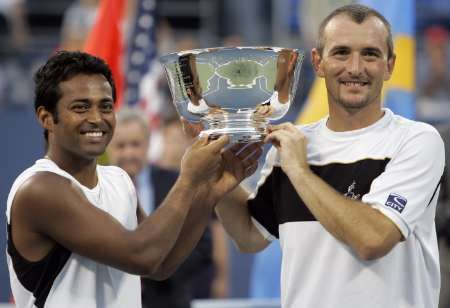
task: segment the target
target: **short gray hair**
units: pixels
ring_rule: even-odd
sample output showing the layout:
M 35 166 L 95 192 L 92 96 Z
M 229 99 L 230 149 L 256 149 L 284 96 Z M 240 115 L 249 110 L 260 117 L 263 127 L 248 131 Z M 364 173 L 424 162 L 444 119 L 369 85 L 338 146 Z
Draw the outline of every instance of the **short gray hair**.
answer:
M 324 30 L 328 23 L 335 17 L 341 15 L 346 15 L 350 17 L 353 21 L 359 24 L 365 21 L 366 18 L 373 16 L 379 19 L 384 25 L 387 31 L 387 37 L 386 42 L 388 49 L 388 59 L 391 59 L 394 55 L 394 50 L 392 32 L 390 23 L 387 20 L 382 14 L 375 10 L 369 7 L 363 5 L 357 4 L 351 4 L 340 7 L 336 9 L 327 16 L 321 23 L 319 29 L 319 33 L 316 47 L 320 55 L 322 55 L 323 50 L 325 43 Z
M 122 107 L 116 114 L 116 120 L 118 125 L 126 123 L 134 122 L 139 123 L 142 127 L 147 136 L 149 137 L 150 133 L 150 128 L 148 119 L 145 116 L 142 110 L 135 108 L 126 107 Z

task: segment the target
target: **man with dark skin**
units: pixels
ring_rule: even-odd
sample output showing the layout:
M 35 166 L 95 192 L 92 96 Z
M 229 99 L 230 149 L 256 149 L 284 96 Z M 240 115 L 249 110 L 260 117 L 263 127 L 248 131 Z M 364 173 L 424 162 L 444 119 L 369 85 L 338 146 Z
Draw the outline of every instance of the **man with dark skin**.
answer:
M 114 101 L 115 89 L 109 68 L 99 59 L 80 52 L 60 52 L 51 58 L 36 74 L 36 98 L 35 105 L 37 117 L 45 132 L 48 141 L 46 156 L 19 176 L 12 188 L 8 200 L 8 261 L 12 290 L 18 307 L 141 307 L 138 274 L 159 280 L 169 276 L 192 250 L 204 230 L 215 204 L 223 195 L 256 169 L 256 156 L 246 159 L 224 148 L 229 140 L 225 136 L 213 141 L 203 138 L 198 139 L 184 155 L 179 177 L 163 203 L 153 214 L 144 219 L 140 208 L 136 203 L 136 195 L 130 179 L 121 168 L 97 165 L 97 157 L 103 153 L 113 134 L 115 125 Z

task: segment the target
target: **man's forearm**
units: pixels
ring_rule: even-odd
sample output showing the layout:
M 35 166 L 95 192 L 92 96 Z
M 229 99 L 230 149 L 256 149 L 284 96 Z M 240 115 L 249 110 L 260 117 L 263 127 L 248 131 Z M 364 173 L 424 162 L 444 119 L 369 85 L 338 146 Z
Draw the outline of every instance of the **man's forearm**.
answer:
M 204 192 L 187 184 L 179 178 L 172 188 L 162 204 L 153 214 L 149 216 L 141 223 L 136 231 L 140 234 L 141 240 L 141 245 L 145 245 L 142 251 L 142 259 L 152 261 L 148 263 L 151 268 L 148 272 L 148 275 L 157 279 L 161 274 L 161 267 L 167 258 L 169 254 L 174 248 L 177 241 L 180 236 L 191 209 L 197 203 L 201 202 L 204 196 Z
M 251 216 L 247 206 L 247 201 L 249 194 L 243 187 L 239 186 L 226 196 L 216 207 L 216 212 L 219 219 L 227 232 L 232 238 L 240 250 L 244 252 L 256 252 L 266 247 L 268 243 L 262 236 L 256 228 L 251 220 Z
M 157 277 L 153 277 L 159 280 L 164 279 L 171 275 L 186 258 L 190 255 L 200 239 L 210 221 L 213 207 L 217 203 L 217 199 L 209 194 L 204 194 L 204 198 L 198 198 L 196 204 L 193 204 L 189 211 L 181 229 L 180 234 L 175 244 L 161 265 Z
M 358 254 L 364 258 L 370 258 L 384 255 L 401 239 L 401 235 L 399 231 L 389 219 L 369 205 L 357 200 L 352 200 L 343 196 L 311 171 L 309 170 L 293 171 L 289 177 L 291 182 L 299 195 L 305 204 L 319 222 L 334 236 L 341 241 L 353 248 Z

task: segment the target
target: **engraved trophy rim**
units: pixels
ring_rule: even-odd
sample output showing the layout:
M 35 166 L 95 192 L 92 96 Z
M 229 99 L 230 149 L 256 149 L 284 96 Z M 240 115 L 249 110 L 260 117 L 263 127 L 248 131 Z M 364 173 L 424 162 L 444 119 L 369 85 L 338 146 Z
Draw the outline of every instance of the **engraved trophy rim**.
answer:
M 220 47 L 200 48 L 173 52 L 160 56 L 159 60 L 163 67 L 168 81 L 173 103 L 178 113 L 190 122 L 201 122 L 205 128 L 200 135 L 209 135 L 214 137 L 224 134 L 230 135 L 232 143 L 237 142 L 242 143 L 255 142 L 264 140 L 268 123 L 273 120 L 277 120 L 285 116 L 294 99 L 299 81 L 300 71 L 306 53 L 298 48 L 271 46 L 224 46 Z

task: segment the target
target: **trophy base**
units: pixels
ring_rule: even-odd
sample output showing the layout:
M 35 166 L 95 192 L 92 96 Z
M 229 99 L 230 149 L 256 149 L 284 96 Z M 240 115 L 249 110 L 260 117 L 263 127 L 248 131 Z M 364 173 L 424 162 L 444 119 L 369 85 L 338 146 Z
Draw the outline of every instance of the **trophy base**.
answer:
M 208 135 L 211 138 L 217 138 L 223 135 L 228 135 L 230 139 L 230 143 L 250 143 L 263 141 L 266 135 L 267 135 L 266 128 L 269 122 L 266 118 L 256 115 L 253 110 L 248 110 L 238 113 L 211 113 L 201 118 L 201 121 L 206 129 L 201 132 L 200 136 Z

